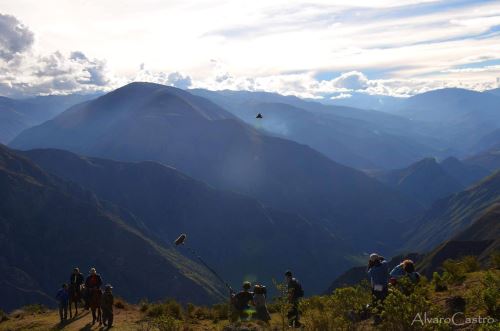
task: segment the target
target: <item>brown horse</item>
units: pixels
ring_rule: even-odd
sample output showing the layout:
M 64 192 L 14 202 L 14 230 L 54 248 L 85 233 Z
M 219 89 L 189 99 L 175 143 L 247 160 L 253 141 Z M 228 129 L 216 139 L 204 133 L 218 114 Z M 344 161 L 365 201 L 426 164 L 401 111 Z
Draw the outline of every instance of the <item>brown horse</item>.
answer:
M 90 292 L 88 294 L 89 301 L 88 301 L 92 314 L 92 325 L 99 321 L 99 325 L 103 324 L 102 323 L 101 299 L 102 297 L 102 290 L 98 288 L 94 288 L 90 289 L 85 289 Z
M 82 296 L 81 291 L 82 293 L 82 286 L 78 286 L 75 284 L 70 284 L 68 289 L 68 293 L 69 301 L 68 299 L 69 307 L 69 314 L 71 319 L 72 317 L 72 305 L 74 302 L 75 312 L 74 316 L 78 316 L 78 304 L 81 300 Z

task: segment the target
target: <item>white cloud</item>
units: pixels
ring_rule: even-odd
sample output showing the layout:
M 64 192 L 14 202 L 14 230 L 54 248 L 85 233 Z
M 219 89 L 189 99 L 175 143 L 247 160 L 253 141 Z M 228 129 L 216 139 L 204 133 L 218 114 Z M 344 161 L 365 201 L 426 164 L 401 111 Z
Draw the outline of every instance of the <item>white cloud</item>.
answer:
M 132 80 L 134 81 L 149 82 L 172 86 L 183 89 L 189 88 L 192 84 L 191 77 L 178 72 L 167 73 L 154 71 L 146 70 L 143 62 L 140 67 L 140 70 L 136 77 Z
M 343 88 L 351 90 L 364 90 L 369 87 L 369 82 L 367 77 L 363 73 L 356 71 L 352 71 L 350 72 L 341 74 L 340 76 L 332 80 L 331 83 L 334 86 L 338 88 Z
M 14 56 L 27 50 L 31 47 L 34 41 L 33 33 L 25 26 L 14 16 L 0 14 L 0 59 L 7 61 L 13 60 Z
M 34 41 L 34 33 L 16 18 L 12 16 L 0 14 L 0 94 L 10 96 L 17 96 L 47 94 L 63 94 L 77 92 L 93 92 L 99 90 L 109 89 L 110 80 L 106 67 L 105 61 L 94 59 L 89 59 L 82 51 L 74 51 L 67 55 L 57 51 L 47 54 L 38 53 L 33 49 Z
M 30 48 L 34 56 L 26 62 L 52 61 L 52 66 L 46 65 L 43 72 L 65 71 L 60 81 L 70 81 L 68 71 L 78 76 L 76 82 L 84 88 L 99 88 L 107 81 L 107 88 L 136 79 L 147 80 L 180 87 L 196 86 L 279 91 L 312 97 L 333 93 L 347 93 L 351 90 L 361 90 L 365 92 L 405 95 L 431 87 L 455 85 L 481 89 L 494 83 L 499 74 L 496 68 L 466 69 L 466 65 L 481 57 L 496 59 L 500 53 L 500 34 L 494 32 L 500 22 L 500 2 L 478 2 L 417 0 L 315 0 L 311 1 L 281 0 L 232 1 L 228 0 L 202 1 L 191 0 L 168 2 L 160 0 L 133 1 L 92 0 L 80 1 L 50 0 L 43 1 L 25 0 L 8 1 L 0 0 L 1 9 L 18 17 L 36 32 L 36 42 Z M 35 85 L 35 76 L 23 71 L 24 80 L 14 75 L 11 68 L 9 77 L 2 80 L 5 85 L 13 82 Z M 328 81 L 317 81 L 313 77 L 320 72 L 340 72 L 345 74 Z M 75 48 L 105 61 L 85 59 L 73 52 Z M 16 54 L 27 52 L 22 50 L 12 53 L 10 62 L 21 61 Z M 148 63 L 148 68 L 137 73 L 138 63 Z M 42 56 L 56 59 L 39 60 Z M 56 52 L 66 60 L 57 59 Z M 49 79 L 48 74 L 39 79 Z M 92 24 L 87 23 L 92 16 Z
M 347 99 L 352 97 L 352 94 L 346 93 L 340 93 L 340 94 L 330 97 L 330 99 L 334 100 L 339 99 Z

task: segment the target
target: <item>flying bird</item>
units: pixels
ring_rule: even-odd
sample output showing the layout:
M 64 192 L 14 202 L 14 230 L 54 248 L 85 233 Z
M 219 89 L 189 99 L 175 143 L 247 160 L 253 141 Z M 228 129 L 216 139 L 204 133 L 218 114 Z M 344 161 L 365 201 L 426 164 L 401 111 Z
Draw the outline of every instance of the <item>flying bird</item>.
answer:
M 263 117 L 261 113 L 259 113 L 256 115 L 256 119 L 262 119 Z

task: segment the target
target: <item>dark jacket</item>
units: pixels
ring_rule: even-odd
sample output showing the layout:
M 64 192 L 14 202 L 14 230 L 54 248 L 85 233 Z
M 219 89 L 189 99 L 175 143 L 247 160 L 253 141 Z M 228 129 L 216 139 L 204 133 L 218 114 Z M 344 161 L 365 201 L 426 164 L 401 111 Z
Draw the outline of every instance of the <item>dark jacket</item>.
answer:
M 385 289 L 388 285 L 389 277 L 388 265 L 386 260 L 380 260 L 375 263 L 368 269 L 368 274 L 373 288 L 376 285 L 382 285 Z
M 112 312 L 113 311 L 113 307 L 114 299 L 113 295 L 111 291 L 104 291 L 103 295 L 101 299 L 101 308 L 106 311 L 108 312 Z
M 68 303 L 69 297 L 67 289 L 63 288 L 60 288 L 57 293 L 56 296 L 56 298 L 60 304 L 64 304 L 65 305 Z
M 100 275 L 96 273 L 95 277 L 95 279 L 93 275 L 90 275 L 86 278 L 85 285 L 86 288 L 100 288 L 102 285 L 102 279 Z
M 78 287 L 84 283 L 84 278 L 82 273 L 74 274 L 73 272 L 70 276 L 70 284 L 74 284 Z
M 243 310 L 248 309 L 249 305 L 254 303 L 253 302 L 253 293 L 248 291 L 243 290 L 236 294 L 232 296 L 233 306 L 238 310 Z
M 303 296 L 303 292 L 302 287 L 300 283 L 296 278 L 293 278 L 289 281 L 288 282 L 287 287 L 289 295 L 289 298 L 292 300 L 296 300 L 302 297 Z

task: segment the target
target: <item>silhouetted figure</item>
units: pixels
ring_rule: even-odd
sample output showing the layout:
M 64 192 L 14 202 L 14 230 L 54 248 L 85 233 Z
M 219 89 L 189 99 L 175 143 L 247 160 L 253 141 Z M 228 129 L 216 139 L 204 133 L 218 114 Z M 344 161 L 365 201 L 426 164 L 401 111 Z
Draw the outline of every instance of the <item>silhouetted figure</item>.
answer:
M 99 289 L 102 285 L 102 280 L 101 276 L 97 273 L 95 268 L 91 268 L 88 276 L 85 281 L 85 286 L 86 290 L 85 301 L 86 305 L 85 307 L 88 311 L 89 307 L 89 302 L 91 294 L 94 289 Z
M 368 264 L 368 274 L 370 279 L 372 291 L 372 303 L 373 307 L 377 308 L 378 312 L 374 317 L 374 321 L 377 325 L 380 321 L 380 312 L 382 308 L 383 301 L 384 301 L 388 294 L 388 290 L 389 274 L 387 262 L 385 258 L 373 252 L 370 256 Z
M 67 284 L 63 284 L 56 294 L 56 298 L 58 301 L 59 314 L 60 318 L 60 322 L 63 323 L 66 319 L 67 321 L 68 305 L 68 301 L 69 297 L 68 295 Z
M 103 293 L 101 301 L 102 319 L 102 323 L 109 328 L 111 328 L 113 323 L 113 310 L 114 298 L 112 293 L 112 289 L 113 287 L 109 284 L 108 283 L 105 287 L 104 293 Z
M 70 276 L 70 281 L 68 289 L 69 299 L 69 311 L 70 319 L 72 316 L 72 306 L 74 303 L 75 311 L 75 317 L 78 313 L 78 304 L 82 298 L 81 289 L 85 280 L 81 272 L 80 274 L 79 268 L 75 267 L 72 272 Z
M 285 278 L 287 283 L 288 295 L 288 300 L 291 306 L 291 308 L 288 313 L 288 319 L 290 327 L 301 327 L 300 318 L 299 304 L 300 298 L 304 297 L 304 292 L 302 286 L 298 280 L 292 276 L 292 272 L 288 270 L 285 274 Z
M 259 112 L 256 116 L 256 119 L 262 119 L 263 117 L 264 116 L 260 113 Z
M 231 317 L 231 321 L 234 322 L 239 319 L 243 320 L 247 320 L 249 317 L 248 311 L 252 303 L 253 306 L 253 294 L 254 293 L 250 292 L 251 286 L 251 282 L 244 282 L 242 287 L 242 291 L 235 294 L 231 292 L 231 301 L 233 307 Z
M 265 286 L 261 285 L 255 285 L 254 288 L 253 302 L 254 302 L 256 310 L 256 319 L 258 319 L 267 323 L 271 320 L 271 318 L 266 304 L 267 294 L 267 290 Z

